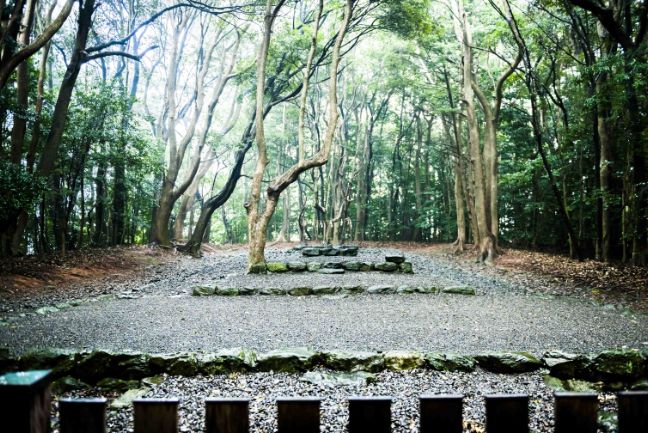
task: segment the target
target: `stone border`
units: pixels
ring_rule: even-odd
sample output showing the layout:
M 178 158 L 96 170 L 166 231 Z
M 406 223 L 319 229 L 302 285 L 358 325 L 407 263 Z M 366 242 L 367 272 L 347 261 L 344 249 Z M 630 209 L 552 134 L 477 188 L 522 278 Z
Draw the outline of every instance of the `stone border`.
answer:
M 326 274 L 342 274 L 347 271 L 356 272 L 363 272 L 378 271 L 392 273 L 401 273 L 414 274 L 412 263 L 405 261 L 398 263 L 389 261 L 381 262 L 349 261 L 336 262 L 304 261 L 294 261 L 286 262 L 276 261 L 266 263 L 266 270 L 270 273 L 303 272 L 316 272 Z
M 293 373 L 309 371 L 315 368 L 324 368 L 336 371 L 358 371 L 377 372 L 386 370 L 399 371 L 414 369 L 471 372 L 478 368 L 495 373 L 512 374 L 544 370 L 554 382 L 574 380 L 597 382 L 596 386 L 608 389 L 618 389 L 635 386 L 648 386 L 648 349 L 612 349 L 593 354 L 574 354 L 551 350 L 540 357 L 526 352 L 496 352 L 473 355 L 463 355 L 406 351 L 373 352 L 336 350 L 326 351 L 314 351 L 307 348 L 282 349 L 259 353 L 243 348 L 222 349 L 216 352 L 185 352 L 170 354 L 151 354 L 128 352 L 113 352 L 98 350 L 87 352 L 79 352 L 53 349 L 32 351 L 13 358 L 6 352 L 0 352 L 0 371 L 27 370 L 51 368 L 56 377 L 79 380 L 85 383 L 96 384 L 107 378 L 115 378 L 121 380 L 139 380 L 161 374 L 188 376 L 219 374 L 227 374 L 235 372 L 286 372 Z
M 234 287 L 202 286 L 194 286 L 191 292 L 192 296 L 236 296 L 269 295 L 281 296 L 285 295 L 296 296 L 341 296 L 361 294 L 365 293 L 370 294 L 412 294 L 416 293 L 423 294 L 454 294 L 475 296 L 476 292 L 474 288 L 466 286 L 453 286 L 442 288 L 427 286 L 419 286 L 415 287 L 404 285 L 399 286 L 391 285 L 374 285 L 370 286 L 360 285 L 351 285 L 335 286 L 331 285 L 305 286 L 301 286 L 289 288 L 266 288 Z

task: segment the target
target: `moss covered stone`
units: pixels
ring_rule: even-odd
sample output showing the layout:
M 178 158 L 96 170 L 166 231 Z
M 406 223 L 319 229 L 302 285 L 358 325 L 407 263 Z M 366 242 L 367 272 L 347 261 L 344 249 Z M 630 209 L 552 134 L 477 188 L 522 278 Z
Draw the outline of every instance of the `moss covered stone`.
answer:
M 276 273 L 281 273 L 289 271 L 288 264 L 284 262 L 268 262 L 267 264 L 266 262 L 266 267 L 269 272 Z
M 394 286 L 390 285 L 375 285 L 367 288 L 367 293 L 372 294 L 391 294 L 396 293 L 396 289 Z
M 475 370 L 476 362 L 474 358 L 470 356 L 464 355 L 430 353 L 423 356 L 429 369 L 440 371 L 456 371 L 471 372 Z
M 216 289 L 215 287 L 201 286 L 194 286 L 192 290 L 192 296 L 210 296 L 215 294 Z
M 399 264 L 399 268 L 400 272 L 408 274 L 413 274 L 413 266 L 411 262 L 404 262 Z
M 320 285 L 312 288 L 312 294 L 315 295 L 327 295 L 334 294 L 340 291 L 340 287 L 332 286 Z
M 289 270 L 297 272 L 301 272 L 306 270 L 307 266 L 305 262 L 297 261 L 293 261 L 295 262 L 288 262 L 287 265 Z
M 361 266 L 361 262 L 355 261 L 349 261 L 347 262 L 343 262 L 342 265 L 345 270 L 354 271 L 360 271 Z
M 639 350 L 631 349 L 619 349 L 617 350 L 610 350 L 601 352 L 592 359 L 591 367 L 596 378 L 608 381 L 613 380 L 628 380 L 640 378 L 647 370 L 645 365 L 646 361 Z
M 309 287 L 295 287 L 287 290 L 287 293 L 292 296 L 306 296 L 312 293 L 312 289 Z
M 323 365 L 331 370 L 348 371 L 365 371 L 376 372 L 384 369 L 384 359 L 381 353 L 362 351 L 353 351 L 333 350 L 331 351 L 325 351 L 321 353 Z
M 383 354 L 385 364 L 385 368 L 392 370 L 399 371 L 414 369 L 423 367 L 425 363 L 424 357 L 420 353 L 403 351 L 389 351 Z
M 318 357 L 317 353 L 306 348 L 294 348 L 290 349 L 281 349 L 272 351 L 258 355 L 256 368 L 260 371 L 289 372 L 301 372 L 306 371 L 311 368 L 317 363 Z
M 543 362 L 531 354 L 524 352 L 505 352 L 503 353 L 492 353 L 476 356 L 475 358 L 479 366 L 489 371 L 497 373 L 519 373 L 535 371 L 543 366 Z
M 399 265 L 397 263 L 391 262 L 385 262 L 383 263 L 378 263 L 374 264 L 374 269 L 379 271 L 388 272 L 393 272 L 399 269 Z
M 441 289 L 441 293 L 467 295 L 472 296 L 476 295 L 476 292 L 474 288 L 466 286 L 450 286 L 452 287 L 448 287 Z
M 310 272 L 317 272 L 322 266 L 322 264 L 318 262 L 308 262 L 307 265 L 307 270 Z
M 235 296 L 239 295 L 239 289 L 234 287 L 219 287 L 215 289 L 215 294 L 219 296 Z

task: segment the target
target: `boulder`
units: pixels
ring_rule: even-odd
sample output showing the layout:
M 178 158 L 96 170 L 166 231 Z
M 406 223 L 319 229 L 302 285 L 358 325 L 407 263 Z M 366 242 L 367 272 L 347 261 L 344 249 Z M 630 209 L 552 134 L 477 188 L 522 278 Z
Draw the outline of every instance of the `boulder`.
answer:
M 258 263 L 256 264 L 250 265 L 248 268 L 248 273 L 251 274 L 265 274 L 267 271 L 267 267 L 265 263 Z
M 545 353 L 542 360 L 550 370 L 550 375 L 558 378 L 565 379 L 580 377 L 591 377 L 591 356 L 572 354 L 560 351 L 550 351 Z
M 242 296 L 246 296 L 255 295 L 258 293 L 258 289 L 250 287 L 240 287 L 242 288 L 238 288 L 238 294 Z
M 352 386 L 364 386 L 376 382 L 376 376 L 371 373 L 363 371 L 358 371 L 356 372 L 307 372 L 302 376 L 301 380 L 323 387 Z
M 372 294 L 392 294 L 396 292 L 396 288 L 394 286 L 388 285 L 376 285 L 368 287 L 367 292 L 367 293 Z
M 347 245 L 349 246 L 343 246 L 339 248 L 341 257 L 342 256 L 357 256 L 359 250 L 359 246 L 353 246 Z
M 435 287 L 427 286 L 420 286 L 415 288 L 416 293 L 429 294 L 434 294 L 439 293 L 439 289 Z
M 123 393 L 130 389 L 134 389 L 139 387 L 140 383 L 136 380 L 127 380 L 116 378 L 103 378 L 97 382 L 97 386 L 105 391 Z
M 222 296 L 235 296 L 239 295 L 239 289 L 234 287 L 229 287 L 221 288 L 217 287 L 215 291 L 215 295 Z
M 199 286 L 195 286 L 191 292 L 192 297 L 193 296 L 210 296 L 216 293 L 216 287 Z
M 591 367 L 596 379 L 607 381 L 620 380 L 626 381 L 642 378 L 647 371 L 644 357 L 640 351 L 635 349 L 616 349 L 601 352 L 592 359 Z
M 229 349 L 224 349 L 214 353 L 201 354 L 198 358 L 201 372 L 208 375 L 219 374 L 225 374 L 233 372 L 244 372 L 252 370 L 256 365 L 256 361 L 257 357 L 256 353 L 250 350 L 242 348 L 233 348 Z
M 398 351 L 389 351 L 384 354 L 385 367 L 391 370 L 398 371 L 409 370 L 424 367 L 425 361 L 422 355 L 416 352 Z
M 332 370 L 345 371 L 368 371 L 372 372 L 381 371 L 384 367 L 384 358 L 380 353 L 361 351 L 332 350 L 323 352 L 321 354 L 324 366 Z
M 306 270 L 307 266 L 305 262 L 298 261 L 294 261 L 292 262 L 288 262 L 287 265 L 289 270 L 297 272 L 301 272 Z
M 267 264 L 266 262 L 266 267 L 269 272 L 276 273 L 280 273 L 287 272 L 289 269 L 287 263 L 283 262 L 268 262 Z
M 306 371 L 313 367 L 317 363 L 318 357 L 317 353 L 306 348 L 295 348 L 291 349 L 280 349 L 257 355 L 257 370 L 262 371 L 287 372 L 291 373 Z
M 340 255 L 340 250 L 337 248 L 336 248 L 330 247 L 332 248 L 327 248 L 322 250 L 323 255 L 328 256 L 336 256 Z
M 475 289 L 471 287 L 465 286 L 450 286 L 452 287 L 448 287 L 441 289 L 441 293 L 452 294 L 469 295 L 473 296 L 476 295 Z
M 342 265 L 345 270 L 354 271 L 359 271 L 361 267 L 361 263 L 356 261 L 350 261 L 348 262 L 343 262 Z
M 382 263 L 377 263 L 374 265 L 374 269 L 385 272 L 392 272 L 396 271 L 399 267 L 399 265 L 393 262 L 386 262 Z
M 476 363 L 475 359 L 470 356 L 464 355 L 445 354 L 429 353 L 424 356 L 427 365 L 430 369 L 440 371 L 456 371 L 471 372 L 475 370 Z
M 315 295 L 327 295 L 337 293 L 340 289 L 339 287 L 322 285 L 319 285 L 312 288 L 312 294 Z
M 114 400 L 110 405 L 110 409 L 121 409 L 126 408 L 131 406 L 134 400 L 144 397 L 149 391 L 147 388 L 138 388 L 136 389 L 132 389 L 127 391 Z
M 89 352 L 81 353 L 76 356 L 76 363 L 72 375 L 84 381 L 92 384 L 103 378 L 112 376 L 114 371 L 113 366 L 122 360 L 117 361 L 112 353 L 101 350 L 94 350 Z
M 322 264 L 318 262 L 308 262 L 307 265 L 307 270 L 310 272 L 315 272 L 322 268 Z
M 129 379 L 140 379 L 151 375 L 150 360 L 150 356 L 146 354 L 128 354 L 125 359 L 123 355 L 119 356 L 120 359 L 116 363 L 115 371 L 117 372 L 119 377 Z
M 344 294 L 358 294 L 362 293 L 366 291 L 365 287 L 361 285 L 354 285 L 348 284 L 350 285 L 344 285 L 340 288 L 340 292 Z
M 404 262 L 399 264 L 399 268 L 400 272 L 408 274 L 413 274 L 413 267 L 411 262 Z
M 309 287 L 295 287 L 287 290 L 287 293 L 292 296 L 305 296 L 311 294 L 311 288 Z
M 385 256 L 386 263 L 387 262 L 398 264 L 405 262 L 405 256 L 401 253 L 396 253 L 392 254 L 389 254 Z
M 200 365 L 196 355 L 189 353 L 176 353 L 172 354 L 165 354 L 151 355 L 150 360 L 150 364 L 154 373 L 167 373 L 171 375 L 190 376 L 194 376 L 200 372 Z
M 53 313 L 60 311 L 60 309 L 54 306 L 45 306 L 36 309 L 36 314 L 43 315 L 45 315 Z
M 342 269 L 322 268 L 317 271 L 318 273 L 327 274 L 344 274 L 346 270 Z
M 587 392 L 589 393 L 594 392 L 599 393 L 602 389 L 601 384 L 594 383 L 580 380 L 572 379 L 561 380 L 561 379 L 546 374 L 543 378 L 545 384 L 554 391 L 563 392 Z
M 361 262 L 359 271 L 367 272 L 370 271 L 374 269 L 374 264 L 370 262 Z
M 80 380 L 70 376 L 65 376 L 52 382 L 51 387 L 51 392 L 55 394 L 63 394 L 71 391 L 85 389 L 89 389 L 90 385 L 87 384 Z
M 21 371 L 29 370 L 52 369 L 54 374 L 58 376 L 68 375 L 73 369 L 75 365 L 75 361 L 76 353 L 68 350 L 54 349 L 38 349 L 26 353 L 20 356 L 18 360 L 18 366 Z M 9 361 L 4 362 L 9 363 Z
M 405 285 L 401 285 L 403 286 L 399 286 L 396 290 L 396 293 L 401 294 L 411 294 L 415 292 L 415 289 L 412 287 Z
M 503 353 L 492 353 L 476 356 L 475 358 L 479 366 L 485 370 L 497 373 L 519 373 L 535 371 L 543 366 L 543 362 L 531 354 L 524 352 L 505 352 Z
M 301 251 L 302 255 L 309 257 L 312 257 L 321 255 L 321 251 L 319 248 L 311 247 L 306 247 L 308 248 L 303 248 Z
M 324 269 L 344 269 L 344 262 L 324 262 L 321 267 Z

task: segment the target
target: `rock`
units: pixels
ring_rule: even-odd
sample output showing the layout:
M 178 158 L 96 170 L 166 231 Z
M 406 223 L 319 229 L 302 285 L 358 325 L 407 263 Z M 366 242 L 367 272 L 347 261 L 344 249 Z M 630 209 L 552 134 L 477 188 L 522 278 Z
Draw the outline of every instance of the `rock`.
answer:
M 71 373 L 75 365 L 75 361 L 76 353 L 68 350 L 54 349 L 40 349 L 27 352 L 19 357 L 18 362 L 19 369 L 24 371 L 29 370 L 52 369 L 55 374 L 59 376 L 64 376 Z
M 389 351 L 384 354 L 385 367 L 391 370 L 398 371 L 414 369 L 424 366 L 425 361 L 422 355 L 416 352 L 398 351 Z
M 289 269 L 287 263 L 281 262 L 267 262 L 266 265 L 268 271 L 274 273 L 280 273 L 287 272 Z
M 293 262 L 288 262 L 287 265 L 289 270 L 299 272 L 304 271 L 308 268 L 305 262 L 295 261 Z
M 630 389 L 634 391 L 648 391 L 648 379 L 642 379 L 638 381 L 637 381 L 630 386 Z
M 120 377 L 128 379 L 140 379 L 144 377 L 149 376 L 152 374 L 150 366 L 150 356 L 146 354 L 125 354 L 117 357 L 117 360 L 115 370 Z
M 57 307 L 53 306 L 45 306 L 37 309 L 36 308 L 36 313 L 40 315 L 44 315 L 57 312 L 60 311 Z
M 242 296 L 248 296 L 255 295 L 258 293 L 258 289 L 250 287 L 240 287 L 242 288 L 238 288 L 238 294 Z
M 476 363 L 475 359 L 470 356 L 465 355 L 443 354 L 429 353 L 424 356 L 425 361 L 430 369 L 440 371 L 454 371 L 471 372 L 475 370 Z
M 322 264 L 322 268 L 325 269 L 344 269 L 343 262 L 326 262 Z
M 267 271 L 267 267 L 265 263 L 258 263 L 256 264 L 250 265 L 248 268 L 248 273 L 251 274 L 265 274 Z
M 314 272 L 318 271 L 322 267 L 321 263 L 317 262 L 308 262 L 307 265 L 307 270 L 310 272 Z
M 391 262 L 386 262 L 382 263 L 377 263 L 374 265 L 374 269 L 379 271 L 388 272 L 392 272 L 396 271 L 399 267 L 399 265 L 395 263 Z
M 315 295 L 327 295 L 337 293 L 340 289 L 340 288 L 332 286 L 319 285 L 312 288 L 312 294 Z
M 591 368 L 596 378 L 607 382 L 615 380 L 629 380 L 641 378 L 646 370 L 644 363 L 644 359 L 641 352 L 635 349 L 616 349 L 601 352 L 592 359 Z
M 357 256 L 359 250 L 359 246 L 353 246 L 350 245 L 346 246 L 342 246 L 339 248 L 341 257 L 342 256 Z
M 333 350 L 320 353 L 323 359 L 324 366 L 332 370 L 345 371 L 369 371 L 374 372 L 381 371 L 384 367 L 384 358 L 380 353 L 361 351 L 354 351 Z
M 544 375 L 543 379 L 546 385 L 555 391 L 582 392 L 600 392 L 602 389 L 600 385 L 595 383 L 573 379 L 562 380 L 550 375 Z
M 388 285 L 376 285 L 368 287 L 367 292 L 367 293 L 372 294 L 392 294 L 396 292 L 396 288 L 394 286 Z
M 88 389 L 91 387 L 89 385 L 80 380 L 70 376 L 65 376 L 55 381 L 51 384 L 51 388 L 52 393 L 60 395 L 71 391 L 84 389 Z
M 112 367 L 120 361 L 116 359 L 113 353 L 101 350 L 92 350 L 94 351 L 78 354 L 76 358 L 76 363 L 72 375 L 84 381 L 92 384 L 103 378 L 112 376 L 113 372 L 116 376 L 118 372 L 113 371 Z
M 340 255 L 340 250 L 336 248 L 331 247 L 331 248 L 322 249 L 322 254 L 326 256 L 336 256 Z
M 307 248 L 303 248 L 301 251 L 302 255 L 309 257 L 312 257 L 321 255 L 321 251 L 319 248 L 309 247 Z
M 192 290 L 192 296 L 210 296 L 215 294 L 216 289 L 215 287 L 199 286 L 194 286 Z
M 475 358 L 479 366 L 488 371 L 499 373 L 519 373 L 535 371 L 543 366 L 542 362 L 531 354 L 524 352 L 506 352 L 504 353 L 493 353 L 476 356 Z
M 163 372 L 171 375 L 194 376 L 200 372 L 201 366 L 196 356 L 191 353 L 176 353 L 172 354 L 151 355 L 150 360 L 150 364 L 154 373 L 161 373 Z
M 151 386 L 159 385 L 163 383 L 165 379 L 165 376 L 161 375 L 156 375 L 154 376 L 146 377 L 141 380 L 142 385 Z
M 318 273 L 327 274 L 344 274 L 346 270 L 342 269 L 338 269 L 322 268 L 317 271 Z
M 303 375 L 301 380 L 323 387 L 350 386 L 364 386 L 376 382 L 376 376 L 371 373 L 363 371 L 358 371 L 356 372 L 308 372 Z
M 587 377 L 591 376 L 590 371 L 591 360 L 590 356 L 572 354 L 560 351 L 551 351 L 544 354 L 543 358 L 543 362 L 549 367 L 551 375 L 563 379 L 568 379 L 578 377 Z
M 103 390 L 111 392 L 117 392 L 121 393 L 125 392 L 130 389 L 134 389 L 139 387 L 139 381 L 133 380 L 127 380 L 115 378 L 104 378 L 97 382 L 97 386 Z
M 404 286 L 400 286 L 396 289 L 396 293 L 401 294 L 410 294 L 414 293 L 415 289 L 414 288 L 409 286 L 403 285 Z
M 221 288 L 217 287 L 215 291 L 215 295 L 222 296 L 235 296 L 239 295 L 239 289 L 234 287 L 225 288 Z
M 287 290 L 287 293 L 292 296 L 305 296 L 311 294 L 311 290 L 312 291 L 310 287 L 295 287 Z
M 340 288 L 340 292 L 344 294 L 358 294 L 362 293 L 366 291 L 365 287 L 361 285 L 344 285 Z
M 258 355 L 257 362 L 257 370 L 262 371 L 287 372 L 289 373 L 306 371 L 315 365 L 319 354 L 306 348 L 294 348 L 292 349 L 283 349 L 275 350 L 262 354 Z
M 144 397 L 149 391 L 147 388 L 140 388 L 136 389 L 132 389 L 127 391 L 121 395 L 110 404 L 111 409 L 122 409 L 131 406 L 134 400 Z
M 361 262 L 360 269 L 358 270 L 365 272 L 370 271 L 374 269 L 374 267 L 373 263 L 369 262 Z
M 354 271 L 359 271 L 361 267 L 361 263 L 356 261 L 350 261 L 348 262 L 343 262 L 342 265 L 345 270 Z
M 399 264 L 399 268 L 400 272 L 408 274 L 413 274 L 413 267 L 411 262 L 404 262 Z
M 439 293 L 439 289 L 435 287 L 425 286 L 420 286 L 415 288 L 416 293 L 429 294 L 434 294 Z
M 405 258 L 403 254 L 401 253 L 395 253 L 393 254 L 389 254 L 385 256 L 386 263 L 387 262 L 392 262 L 390 263 L 400 264 L 404 262 L 405 262 Z
M 201 372 L 209 375 L 220 374 L 226 374 L 234 372 L 242 372 L 251 371 L 256 365 L 257 356 L 255 352 L 244 348 L 233 348 L 229 349 L 224 349 L 214 353 L 203 354 L 198 357 Z
M 450 286 L 452 287 L 448 287 L 441 289 L 441 293 L 451 294 L 470 295 L 476 295 L 475 289 L 471 287 L 465 286 Z

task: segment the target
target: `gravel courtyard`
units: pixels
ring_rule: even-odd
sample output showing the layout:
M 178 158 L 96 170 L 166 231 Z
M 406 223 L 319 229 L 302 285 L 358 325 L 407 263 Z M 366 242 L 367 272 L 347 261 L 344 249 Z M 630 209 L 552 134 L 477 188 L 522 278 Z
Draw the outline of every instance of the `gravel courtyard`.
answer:
M 306 272 L 256 276 L 245 274 L 245 253 L 241 251 L 225 255 L 209 255 L 199 260 L 180 258 L 171 265 L 152 267 L 134 278 L 100 287 L 101 296 L 89 296 L 93 301 L 51 312 L 46 308 L 66 300 L 88 298 L 86 286 L 72 289 L 64 296 L 45 297 L 25 303 L 14 301 L 2 303 L 4 326 L 0 327 L 0 346 L 16 354 L 33 348 L 104 349 L 162 352 L 214 350 L 231 347 L 244 347 L 259 351 L 304 346 L 316 349 L 343 349 L 383 351 L 396 349 L 461 353 L 477 353 L 494 350 L 524 350 L 537 353 L 552 349 L 582 352 L 625 346 L 642 349 L 648 346 L 648 319 L 621 306 L 599 305 L 575 296 L 552 296 L 561 290 L 550 281 L 528 275 L 507 273 L 477 266 L 466 267 L 440 257 L 406 253 L 416 272 L 412 275 L 377 272 L 347 272 L 341 275 L 328 275 Z M 466 285 L 476 289 L 476 296 L 441 294 L 318 296 L 280 296 L 196 297 L 190 295 L 194 285 L 212 285 L 242 287 L 287 287 L 355 284 L 374 284 L 446 286 Z M 355 260 L 380 261 L 391 250 L 364 248 Z M 269 250 L 268 260 L 304 260 L 297 251 Z M 344 257 L 317 257 L 309 260 L 332 261 L 349 260 Z

